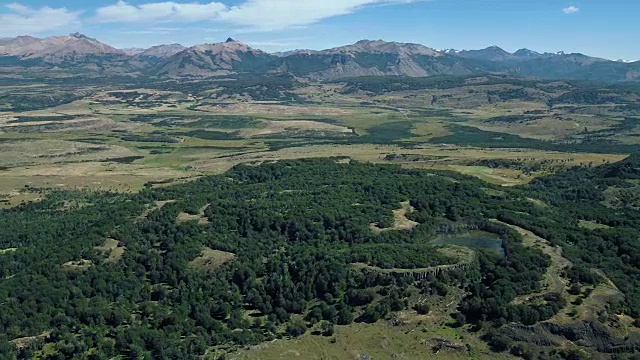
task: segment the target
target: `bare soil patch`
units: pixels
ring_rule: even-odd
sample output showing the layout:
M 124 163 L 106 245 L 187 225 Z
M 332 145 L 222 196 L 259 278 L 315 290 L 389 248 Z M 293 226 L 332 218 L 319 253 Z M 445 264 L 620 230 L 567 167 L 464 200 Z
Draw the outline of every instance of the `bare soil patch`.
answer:
M 411 230 L 416 227 L 420 223 L 407 219 L 406 215 L 415 211 L 408 201 L 400 203 L 401 209 L 393 210 L 394 220 L 394 226 L 389 228 L 381 228 L 376 225 L 378 224 L 371 224 L 371 229 L 375 232 L 381 232 L 395 230 Z

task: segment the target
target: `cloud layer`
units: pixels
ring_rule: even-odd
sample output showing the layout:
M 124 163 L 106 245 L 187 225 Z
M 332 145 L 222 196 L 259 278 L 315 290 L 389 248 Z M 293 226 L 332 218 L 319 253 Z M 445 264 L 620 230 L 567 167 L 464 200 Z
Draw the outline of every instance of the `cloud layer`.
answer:
M 293 0 L 248 0 L 248 1 L 221 14 L 221 20 L 237 25 L 249 28 L 268 31 L 273 30 L 280 30 L 288 28 L 309 25 L 328 18 L 352 13 L 367 6 L 382 4 L 405 3 L 413 2 L 413 0 L 315 0 L 308 1 Z
M 409 3 L 416 0 L 326 0 L 322 1 L 314 0 L 305 1 L 297 0 L 247 0 L 237 6 L 228 6 L 221 2 L 195 3 L 157 2 L 135 6 L 121 0 L 115 4 L 97 9 L 95 18 L 96 22 L 110 23 L 170 22 L 175 23 L 192 23 L 204 21 L 213 21 L 260 31 L 269 31 L 309 25 L 331 17 L 348 14 L 370 5 L 398 3 Z
M 156 22 L 160 21 L 169 22 L 177 22 L 190 23 L 208 20 L 215 20 L 219 14 L 228 10 L 227 6 L 221 3 L 213 2 L 207 4 L 166 2 L 150 3 L 137 6 L 131 5 L 123 1 L 119 1 L 115 4 L 97 9 L 95 18 L 98 22 L 113 23 L 123 23 Z
M 310 25 L 325 19 L 355 12 L 365 7 L 374 5 L 408 3 L 421 0 L 246 0 L 236 6 L 229 6 L 222 2 L 152 2 L 140 5 L 133 5 L 123 0 L 119 0 L 112 5 L 97 8 L 94 14 L 87 16 L 91 23 L 139 25 L 144 26 L 163 23 L 185 24 L 207 22 L 229 25 L 241 30 L 266 32 Z M 40 33 L 65 28 L 78 28 L 81 24 L 81 12 L 76 12 L 63 8 L 53 8 L 46 6 L 38 8 L 30 7 L 15 3 L 5 5 L 5 13 L 0 12 L 0 36 L 11 36 Z
M 12 3 L 4 6 L 10 13 L 0 13 L 0 36 L 13 36 L 29 34 L 36 34 L 41 32 L 63 28 L 69 28 L 79 26 L 80 22 L 80 12 L 74 12 L 70 11 L 65 8 L 55 8 L 47 7 L 35 8 L 29 7 L 16 3 Z
M 563 9 L 563 12 L 566 14 L 571 14 L 579 12 L 581 10 L 577 7 L 573 6 L 569 6 L 569 7 Z

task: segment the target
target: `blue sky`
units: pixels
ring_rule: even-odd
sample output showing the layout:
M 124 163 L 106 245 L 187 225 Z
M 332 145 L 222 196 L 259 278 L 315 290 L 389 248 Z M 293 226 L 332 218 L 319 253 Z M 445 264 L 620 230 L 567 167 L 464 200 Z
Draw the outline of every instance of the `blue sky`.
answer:
M 0 38 L 27 34 L 38 36 L 60 35 L 78 31 L 117 47 L 143 47 L 174 42 L 190 45 L 223 41 L 230 36 L 267 51 L 279 51 L 300 48 L 322 49 L 352 43 L 361 39 L 383 39 L 388 41 L 415 42 L 435 48 L 474 49 L 497 45 L 511 52 L 524 47 L 543 52 L 577 52 L 614 59 L 640 60 L 640 28 L 637 17 L 640 12 L 640 1 L 634 0 L 330 0 L 223 0 L 214 1 L 180 0 L 168 1 L 112 0 L 20 0 L 14 3 L 0 4 Z

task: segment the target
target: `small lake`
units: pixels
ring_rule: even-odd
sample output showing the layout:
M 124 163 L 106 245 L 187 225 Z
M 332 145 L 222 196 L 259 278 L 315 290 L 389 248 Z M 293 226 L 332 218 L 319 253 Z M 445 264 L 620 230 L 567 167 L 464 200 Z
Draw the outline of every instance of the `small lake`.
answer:
M 476 249 L 491 250 L 496 252 L 503 256 L 505 255 L 502 239 L 497 235 L 492 233 L 481 231 L 471 231 L 457 234 L 439 235 L 429 242 L 430 244 L 437 245 L 456 245 Z

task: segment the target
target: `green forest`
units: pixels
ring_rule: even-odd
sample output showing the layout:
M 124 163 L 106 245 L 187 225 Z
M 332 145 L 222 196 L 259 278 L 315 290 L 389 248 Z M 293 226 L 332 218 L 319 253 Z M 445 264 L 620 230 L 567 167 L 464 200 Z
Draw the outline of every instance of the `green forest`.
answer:
M 331 336 L 334 325 L 377 321 L 406 308 L 428 313 L 428 308 L 412 302 L 413 294 L 437 295 L 461 288 L 466 295 L 451 318 L 451 327 L 469 324 L 496 350 L 520 354 L 522 347 L 500 330 L 507 323 L 530 325 L 549 319 L 568 304 L 560 293 L 544 293 L 544 301 L 530 304 L 513 302 L 519 296 L 542 291 L 541 281 L 552 260 L 540 250 L 524 245 L 522 236 L 506 223 L 526 229 L 558 246 L 574 265 L 567 275 L 576 288 L 599 283 L 604 273 L 624 294 L 624 300 L 609 304 L 611 311 L 640 319 L 640 210 L 625 196 L 611 197 L 616 194 L 634 193 L 640 181 L 640 158 L 632 157 L 620 163 L 591 168 L 573 168 L 519 187 L 503 188 L 452 172 L 401 169 L 397 166 L 320 159 L 239 165 L 222 175 L 204 177 L 189 183 L 159 188 L 148 187 L 137 194 L 79 191 L 48 191 L 43 200 L 0 211 L 0 285 L 0 359 L 196 359 L 213 351 L 300 335 L 320 326 L 324 335 Z M 462 233 L 473 229 L 493 233 L 502 240 L 504 254 L 476 249 L 469 263 L 455 255 L 455 246 L 429 244 L 437 235 Z M 406 218 L 418 224 L 411 230 L 373 231 L 372 226 L 392 228 L 395 211 L 407 200 L 414 210 Z M 624 357 L 640 350 L 639 339 L 629 339 L 606 350 Z M 411 269 L 444 268 L 422 276 L 411 276 Z M 592 230 L 580 226 L 581 220 L 603 225 Z M 202 257 L 227 255 L 223 261 Z M 117 245 L 105 250 L 105 240 Z M 532 197 L 546 206 L 534 205 Z

